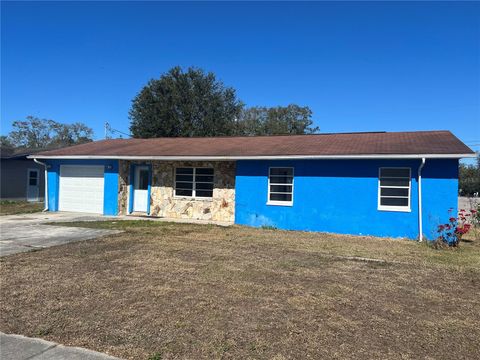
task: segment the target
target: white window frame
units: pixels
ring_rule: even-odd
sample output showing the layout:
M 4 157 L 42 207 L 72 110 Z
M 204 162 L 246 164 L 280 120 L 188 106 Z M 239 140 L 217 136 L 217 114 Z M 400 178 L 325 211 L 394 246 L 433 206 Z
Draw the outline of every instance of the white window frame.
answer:
M 212 167 L 203 167 L 183 166 L 175 167 L 173 183 L 174 198 L 181 199 L 186 199 L 213 200 L 215 184 L 215 169 Z M 196 196 L 196 183 L 195 179 L 196 175 L 196 169 L 213 169 L 212 193 L 212 197 L 204 197 Z M 189 168 L 193 169 L 192 192 L 192 196 L 181 195 L 177 195 L 176 192 L 177 188 L 176 187 L 177 180 L 176 182 L 177 170 L 177 169 L 181 168 Z M 198 182 L 201 183 L 211 183 L 209 182 Z M 182 182 L 187 182 L 186 180 Z M 202 190 L 204 189 L 199 189 Z
M 411 167 L 380 167 L 378 173 L 378 210 L 383 211 L 409 212 L 411 212 Z M 408 194 L 408 206 L 399 206 L 381 205 L 381 187 L 382 189 L 381 183 L 381 179 L 382 179 L 381 175 L 382 169 L 400 169 L 404 170 L 408 169 L 409 173 Z M 383 188 L 400 188 L 405 189 L 405 186 L 383 186 Z M 405 198 L 404 196 L 382 196 L 385 197 L 392 197 Z M 385 179 L 390 177 L 382 177 Z M 399 178 L 397 177 L 391 177 L 394 178 Z
M 27 182 L 25 190 L 25 197 L 28 202 L 29 188 L 30 186 L 34 186 L 32 185 L 30 185 L 30 172 L 36 172 L 37 174 L 37 182 L 36 187 L 38 187 L 39 191 L 39 193 L 34 201 L 38 201 L 40 198 L 40 172 L 38 168 L 28 168 L 27 171 Z
M 293 206 L 294 194 L 294 181 L 295 183 L 294 167 L 282 166 L 272 166 L 274 167 L 269 167 L 268 172 L 268 182 L 267 201 L 267 205 L 282 206 Z M 270 200 L 270 185 L 290 185 L 292 186 L 291 197 L 291 201 L 286 201 Z M 291 169 L 292 171 L 292 183 L 290 184 L 279 184 L 275 183 L 271 184 L 270 181 L 270 177 L 271 169 Z

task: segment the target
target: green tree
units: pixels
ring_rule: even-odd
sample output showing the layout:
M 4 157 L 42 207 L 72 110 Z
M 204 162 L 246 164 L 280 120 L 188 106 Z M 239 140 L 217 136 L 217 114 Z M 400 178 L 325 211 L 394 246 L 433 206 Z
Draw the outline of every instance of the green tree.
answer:
M 93 130 L 82 123 L 77 122 L 72 124 L 61 124 L 50 120 L 50 125 L 54 135 L 53 136 L 49 145 L 54 147 L 69 146 L 88 142 L 92 141 Z
M 41 119 L 31 116 L 27 116 L 26 120 L 22 121 L 15 121 L 11 124 L 14 130 L 10 132 L 8 136 L 15 147 L 34 148 L 32 149 L 46 147 L 51 141 L 49 120 Z
M 480 152 L 477 156 L 477 165 L 470 165 L 460 164 L 459 171 L 459 189 L 460 195 L 466 196 L 470 196 L 476 193 L 480 193 Z
M 13 148 L 14 146 L 10 139 L 6 136 L 1 135 L 0 138 L 0 146 L 3 148 Z
M 185 72 L 179 67 L 175 67 L 157 79 L 151 80 L 134 99 L 129 114 L 131 122 L 130 129 L 133 136 L 141 138 L 162 137 L 178 137 L 234 135 L 236 131 L 235 120 L 240 114 L 243 105 L 236 97 L 234 88 L 227 87 L 210 72 L 206 73 L 201 69 L 189 68 Z
M 37 118 L 29 115 L 24 121 L 14 121 L 12 124 L 13 129 L 9 134 L 7 138 L 11 145 L 17 148 L 38 149 L 44 148 L 68 146 L 92 141 L 93 134 L 93 130 L 82 123 L 67 124 L 63 124 L 50 120 Z
M 1 136 L 0 137 L 0 154 L 4 157 L 11 155 L 14 151 L 14 146 L 8 137 L 3 135 Z
M 254 107 L 246 109 L 242 112 L 241 116 L 237 123 L 237 133 L 241 135 L 251 136 L 268 135 L 288 135 L 311 134 L 315 133 L 319 131 L 319 127 L 313 127 L 312 112 L 307 106 L 303 107 L 293 104 L 284 107 L 280 106 L 270 108 L 264 107 Z

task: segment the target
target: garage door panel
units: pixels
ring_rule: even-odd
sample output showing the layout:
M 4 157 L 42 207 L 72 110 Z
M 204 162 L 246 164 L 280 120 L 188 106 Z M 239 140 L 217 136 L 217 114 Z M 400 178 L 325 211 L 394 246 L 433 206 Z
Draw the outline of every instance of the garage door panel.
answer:
M 104 185 L 104 166 L 67 165 L 62 165 L 60 169 L 59 204 L 59 210 L 64 211 L 69 211 L 95 213 L 103 213 Z

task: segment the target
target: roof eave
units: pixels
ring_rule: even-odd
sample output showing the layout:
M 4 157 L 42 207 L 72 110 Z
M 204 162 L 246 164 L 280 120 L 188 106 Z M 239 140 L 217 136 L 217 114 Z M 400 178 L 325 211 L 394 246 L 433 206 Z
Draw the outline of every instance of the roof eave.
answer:
M 132 160 L 154 160 L 177 161 L 219 161 L 242 160 L 268 160 L 321 159 L 329 160 L 354 159 L 419 159 L 423 158 L 432 159 L 449 159 L 472 158 L 476 157 L 476 153 L 467 153 L 465 154 L 375 154 L 353 155 L 278 155 L 256 156 L 133 156 L 103 155 L 31 155 L 27 157 L 31 159 L 93 159 Z

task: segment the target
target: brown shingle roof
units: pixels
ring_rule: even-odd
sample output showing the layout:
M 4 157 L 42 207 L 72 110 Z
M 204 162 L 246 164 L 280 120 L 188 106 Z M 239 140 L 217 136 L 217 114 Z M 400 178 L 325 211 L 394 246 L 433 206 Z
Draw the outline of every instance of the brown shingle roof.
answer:
M 449 131 L 421 131 L 417 132 L 392 132 L 346 133 L 285 136 L 237 137 L 185 138 L 120 139 L 105 140 L 39 153 L 34 157 L 88 156 L 113 158 L 118 157 L 228 157 L 240 158 L 245 157 L 278 157 L 301 156 L 311 157 L 322 156 L 396 155 L 447 154 L 452 155 L 475 154 L 471 150 Z

